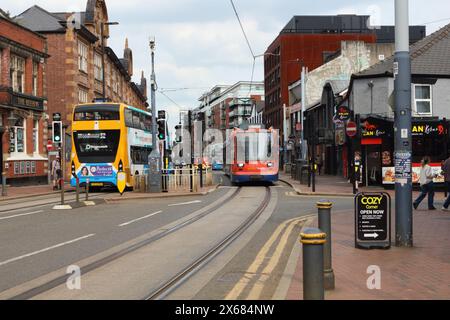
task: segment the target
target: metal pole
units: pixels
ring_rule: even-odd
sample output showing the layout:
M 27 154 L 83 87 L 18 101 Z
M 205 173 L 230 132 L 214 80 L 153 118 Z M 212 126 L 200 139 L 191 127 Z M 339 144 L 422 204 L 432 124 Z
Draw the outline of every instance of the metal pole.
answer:
M 396 211 L 396 245 L 400 247 L 413 247 L 413 241 L 412 193 L 412 176 L 411 171 L 412 149 L 412 141 L 411 130 L 412 126 L 411 111 L 411 62 L 409 50 L 409 7 L 408 0 L 395 0 L 395 37 L 396 49 L 394 67 L 395 115 L 395 163 L 397 164 L 396 173 L 395 193 L 396 199 L 395 203 Z
M 156 112 L 155 93 L 155 84 L 156 78 L 155 80 L 154 61 L 154 44 L 153 46 L 151 45 L 152 50 L 151 51 L 151 66 L 152 70 L 151 77 L 151 102 L 152 124 L 152 138 L 153 150 L 157 150 L 159 149 L 155 147 L 157 138 L 156 136 L 157 126 Z
M 288 155 L 287 148 L 287 130 L 286 111 L 286 104 L 283 104 L 283 158 L 284 168 L 282 169 L 286 170 L 286 165 L 288 162 L 288 158 L 287 160 Z
M 301 80 L 301 93 L 302 97 L 301 104 L 301 146 L 302 159 L 307 161 L 307 146 L 305 142 L 304 133 L 304 113 L 306 109 L 306 70 L 302 63 Z
M 332 255 L 331 232 L 331 213 L 332 203 L 326 200 L 322 200 L 317 203 L 318 213 L 318 217 L 319 229 L 323 231 L 327 236 L 327 240 L 323 247 L 324 253 L 324 289 L 331 290 L 335 288 L 335 279 L 334 272 L 332 268 Z
M 303 245 L 303 300 L 324 300 L 324 269 L 323 246 L 326 242 L 327 235 L 317 228 L 306 228 L 301 234 L 301 242 Z
M 1 166 L 2 164 L 1 172 L 2 178 L 1 176 L 2 182 L 2 196 L 7 196 L 6 176 L 7 174 L 5 170 L 5 165 L 3 157 L 3 141 L 4 127 L 2 127 L 2 123 L 0 122 L 0 149 L 1 155 L 0 153 L 1 161 Z M 2 121 L 2 120 L 0 117 L 0 121 Z
M 85 190 L 85 201 L 88 201 L 89 195 L 88 196 L 89 192 L 89 187 L 90 179 L 88 178 L 86 179 Z
M 311 172 L 312 188 L 312 192 L 314 192 L 316 191 L 315 180 L 315 161 L 316 153 L 315 155 L 316 149 L 316 136 L 312 137 L 313 143 L 312 151 Z
M 151 70 L 152 68 L 151 77 L 151 102 L 152 124 L 152 151 L 148 160 L 150 168 L 155 167 L 152 165 L 152 161 L 157 161 L 157 172 L 152 172 L 150 169 L 148 176 L 148 184 L 147 189 L 151 192 L 157 193 L 161 192 L 161 168 L 162 168 L 160 152 L 156 134 L 157 130 L 156 111 L 156 100 L 155 96 L 156 88 L 156 80 L 154 64 L 155 46 L 155 39 L 150 37 L 149 43 L 151 51 Z
M 76 177 L 76 203 L 79 203 L 79 192 L 80 194 L 79 185 L 79 179 L 80 178 Z
M 64 196 L 64 191 L 65 171 L 65 130 L 64 126 L 62 126 L 62 130 L 61 149 L 61 153 L 60 157 L 61 163 L 61 175 L 59 183 L 60 183 L 61 191 L 61 205 L 64 205 L 65 201 Z
M 193 180 L 193 161 L 194 163 L 193 154 L 193 148 L 192 129 L 192 112 L 190 109 L 188 112 L 188 128 L 191 139 L 190 144 L 191 142 L 190 151 L 191 158 L 190 167 L 190 191 L 192 192 L 194 191 Z

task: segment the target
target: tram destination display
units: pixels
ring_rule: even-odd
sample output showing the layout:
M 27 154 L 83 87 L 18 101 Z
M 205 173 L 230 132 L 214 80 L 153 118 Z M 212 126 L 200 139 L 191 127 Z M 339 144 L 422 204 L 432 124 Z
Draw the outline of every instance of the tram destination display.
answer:
M 389 194 L 385 193 L 359 193 L 355 198 L 355 247 L 363 249 L 389 249 L 391 245 L 391 228 L 390 224 L 391 220 L 391 200 Z

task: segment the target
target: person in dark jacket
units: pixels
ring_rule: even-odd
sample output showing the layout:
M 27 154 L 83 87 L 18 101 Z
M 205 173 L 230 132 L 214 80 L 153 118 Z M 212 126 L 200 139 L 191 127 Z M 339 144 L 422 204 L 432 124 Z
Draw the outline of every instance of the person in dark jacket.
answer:
M 447 211 L 449 210 L 450 200 L 450 156 L 442 165 L 441 169 L 442 169 L 444 175 L 445 181 L 445 188 L 447 189 L 448 195 L 448 196 L 442 208 L 442 210 Z

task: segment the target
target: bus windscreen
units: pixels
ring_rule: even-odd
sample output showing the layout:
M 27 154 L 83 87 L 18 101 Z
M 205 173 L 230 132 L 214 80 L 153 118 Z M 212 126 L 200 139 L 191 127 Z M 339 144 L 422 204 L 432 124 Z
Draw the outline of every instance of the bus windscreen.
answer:
M 74 142 L 78 158 L 81 163 L 111 163 L 115 161 L 120 138 L 120 130 L 98 130 L 94 131 L 79 131 L 73 133 Z

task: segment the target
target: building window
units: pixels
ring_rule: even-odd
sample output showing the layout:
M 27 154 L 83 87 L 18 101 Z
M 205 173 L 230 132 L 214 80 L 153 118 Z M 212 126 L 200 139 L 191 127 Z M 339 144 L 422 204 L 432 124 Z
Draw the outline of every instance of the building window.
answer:
M 33 151 L 35 154 L 39 154 L 39 120 L 34 120 L 33 133 Z
M 78 93 L 78 97 L 79 103 L 87 103 L 88 101 L 88 92 L 85 90 L 81 88 L 79 88 Z
M 96 80 L 102 81 L 103 79 L 103 72 L 102 63 L 102 59 L 100 54 L 95 53 L 94 58 L 94 76 Z
M 119 92 L 118 91 L 118 79 L 116 71 L 112 71 L 112 80 L 114 94 L 115 93 Z
M 38 62 L 33 61 L 33 65 L 32 82 L 32 94 L 35 96 L 39 95 L 38 94 L 38 66 L 39 68 Z
M 415 110 L 417 114 L 422 115 L 432 115 L 432 98 L 431 85 L 414 85 L 415 103 Z
M 106 84 L 109 88 L 111 84 L 110 72 L 110 68 L 111 69 L 109 64 L 107 62 L 105 65 L 105 70 Z
M 82 42 L 80 40 L 78 43 L 78 62 L 79 70 L 82 71 L 86 73 L 88 73 L 88 46 Z
M 11 55 L 10 77 L 11 82 L 13 90 L 17 92 L 24 93 L 25 83 L 24 84 L 25 78 L 25 60 L 24 58 L 13 55 Z
M 25 153 L 25 131 L 24 122 L 25 122 L 23 118 L 20 118 L 16 121 L 15 125 L 10 128 L 10 152 L 13 153 Z

